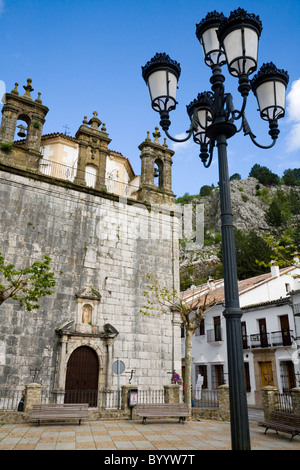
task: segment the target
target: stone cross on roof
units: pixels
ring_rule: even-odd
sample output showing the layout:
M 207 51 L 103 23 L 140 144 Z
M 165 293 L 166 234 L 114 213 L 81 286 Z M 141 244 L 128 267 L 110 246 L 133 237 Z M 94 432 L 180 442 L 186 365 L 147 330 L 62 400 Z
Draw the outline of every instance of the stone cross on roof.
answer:
M 102 122 L 97 118 L 98 114 L 95 110 L 93 113 L 93 115 L 94 117 L 90 120 L 88 124 L 92 126 L 90 127 L 93 129 L 99 130 L 98 129 Z

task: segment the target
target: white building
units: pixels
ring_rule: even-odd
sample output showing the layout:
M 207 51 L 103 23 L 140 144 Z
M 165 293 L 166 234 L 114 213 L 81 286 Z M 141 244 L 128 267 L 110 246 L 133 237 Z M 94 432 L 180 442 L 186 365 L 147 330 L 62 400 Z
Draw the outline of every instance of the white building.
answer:
M 61 133 L 45 134 L 41 138 L 41 153 L 43 157 L 40 163 L 40 169 L 43 174 L 71 181 L 73 182 L 76 176 L 78 168 L 79 148 L 79 141 L 75 138 Z M 124 196 L 132 197 L 136 199 L 136 192 L 139 186 L 139 175 L 136 176 L 128 158 L 123 156 L 120 152 L 108 149 L 106 160 L 105 182 L 108 192 Z M 97 170 L 95 166 L 88 164 L 85 170 L 85 184 L 90 187 L 95 187 Z
M 300 370 L 298 352 L 300 345 L 300 269 L 295 267 L 280 269 L 274 265 L 269 273 L 244 280 L 239 282 L 240 305 L 243 312 L 241 320 L 247 395 L 249 405 L 261 405 L 261 387 L 267 385 L 274 385 L 282 392 L 287 391 L 299 384 Z M 205 314 L 201 327 L 196 332 L 193 339 L 192 355 L 193 359 L 193 387 L 195 391 L 197 382 L 202 384 L 203 388 L 214 389 L 223 383 L 228 383 L 227 347 L 226 342 L 226 321 L 223 315 L 224 307 L 224 283 L 222 279 L 218 281 L 208 281 L 207 285 L 187 290 L 182 295 L 185 302 L 190 302 L 198 296 L 204 296 L 208 291 L 211 298 L 217 300 L 217 305 Z M 184 361 L 185 350 L 184 339 L 182 339 L 182 357 Z

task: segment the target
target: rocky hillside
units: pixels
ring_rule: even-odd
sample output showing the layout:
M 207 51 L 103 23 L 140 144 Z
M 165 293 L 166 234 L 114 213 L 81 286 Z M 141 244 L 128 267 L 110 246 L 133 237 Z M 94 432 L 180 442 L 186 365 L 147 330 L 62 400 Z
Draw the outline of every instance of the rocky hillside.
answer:
M 300 186 L 286 186 L 281 184 L 274 186 L 264 186 L 255 178 L 251 177 L 243 180 L 231 181 L 231 196 L 235 227 L 246 234 L 253 230 L 261 236 L 272 233 L 276 236 L 280 236 L 287 231 L 291 232 L 299 224 L 300 210 Z M 204 204 L 204 219 L 205 241 L 203 249 L 197 252 L 186 250 L 184 241 L 181 242 L 180 265 L 181 269 L 182 287 L 188 287 L 192 284 L 199 284 L 212 275 L 216 277 L 220 273 L 220 269 L 216 269 L 220 264 L 221 231 L 219 189 L 214 187 L 211 195 L 203 197 L 198 196 L 191 200 L 193 204 Z M 282 219 L 277 220 L 270 207 L 280 208 Z
M 265 212 L 268 207 L 268 202 L 263 198 L 257 196 L 258 186 L 261 187 L 255 177 L 242 180 L 230 182 L 231 190 L 232 207 L 234 216 L 234 225 L 239 229 L 246 231 L 252 228 L 260 230 L 267 230 L 268 226 L 265 220 Z M 204 204 L 205 218 L 205 227 L 217 231 L 221 231 L 219 189 L 215 188 L 211 196 L 207 196 L 200 199 L 198 202 Z M 271 192 L 276 191 L 275 186 L 270 189 Z

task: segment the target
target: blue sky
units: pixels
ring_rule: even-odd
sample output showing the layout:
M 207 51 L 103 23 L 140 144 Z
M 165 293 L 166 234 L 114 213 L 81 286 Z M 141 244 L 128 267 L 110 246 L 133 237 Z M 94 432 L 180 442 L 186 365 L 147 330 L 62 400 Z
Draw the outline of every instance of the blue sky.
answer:
M 260 16 L 263 26 L 259 47 L 259 67 L 265 62 L 273 61 L 277 67 L 288 71 L 290 78 L 288 89 L 288 107 L 286 117 L 279 121 L 280 133 L 277 145 L 272 150 L 260 150 L 252 144 L 249 138 L 240 133 L 228 141 L 229 174 L 240 173 L 243 178 L 247 177 L 255 162 L 266 166 L 281 176 L 285 168 L 300 168 L 300 70 L 299 61 L 300 39 L 300 0 L 235 1 L 167 0 L 48 0 L 0 0 L 0 49 L 1 71 L 0 78 L 5 84 L 7 93 L 13 90 L 15 81 L 19 83 L 19 92 L 26 83 L 28 77 L 32 78 L 33 98 L 40 92 L 43 102 L 49 109 L 43 133 L 64 132 L 67 124 L 69 134 L 74 136 L 86 114 L 90 119 L 94 110 L 106 127 L 112 141 L 109 147 L 129 158 L 136 174 L 140 174 L 140 160 L 138 146 L 145 138 L 148 130 L 152 133 L 159 122 L 159 114 L 151 109 L 148 91 L 141 74 L 141 67 L 158 52 L 165 52 L 180 63 L 182 69 L 177 97 L 178 103 L 177 109 L 171 115 L 171 135 L 183 134 L 190 126 L 185 106 L 196 97 L 199 92 L 210 89 L 210 69 L 205 65 L 201 47 L 195 35 L 195 26 L 210 11 L 216 10 L 228 16 L 232 10 L 241 7 Z M 179 196 L 185 193 L 197 194 L 204 184 L 218 184 L 217 154 L 209 170 L 204 168 L 199 158 L 199 148 L 191 141 L 184 145 L 173 147 L 173 143 L 167 140 L 169 147 L 176 149 L 173 166 L 173 192 Z M 258 116 L 256 98 L 251 94 L 246 112 L 249 124 L 261 143 L 269 144 L 268 125 Z M 237 88 L 237 80 L 228 74 L 224 66 L 226 91 L 233 94 L 235 107 L 239 108 L 241 101 Z

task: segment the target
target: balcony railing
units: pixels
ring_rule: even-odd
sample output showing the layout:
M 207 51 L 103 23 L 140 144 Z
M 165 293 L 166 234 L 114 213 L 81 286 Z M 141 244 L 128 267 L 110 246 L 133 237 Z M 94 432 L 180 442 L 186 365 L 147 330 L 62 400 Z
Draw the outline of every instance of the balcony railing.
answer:
M 223 332 L 221 327 L 218 327 L 207 331 L 207 342 L 216 342 L 223 341 Z
M 292 344 L 291 337 L 292 337 L 293 331 L 288 329 L 283 329 L 283 330 L 271 333 L 271 341 L 274 347 L 275 345 L 280 346 L 278 345 L 288 346 Z
M 71 167 L 57 162 L 53 162 L 45 159 L 41 159 L 40 162 L 39 170 L 41 174 L 55 178 L 76 183 L 85 187 L 96 188 L 97 178 L 95 167 L 95 174 L 87 170 L 87 171 L 80 170 L 75 167 Z M 131 197 L 139 188 L 138 184 L 127 183 L 108 177 L 103 180 L 102 187 L 96 189 L 102 189 L 110 193 L 116 194 L 120 196 Z
M 273 332 L 260 334 L 261 333 L 252 334 L 248 336 L 243 336 L 243 349 L 260 348 L 268 347 L 289 346 L 292 344 L 293 331 L 288 329 L 281 329 L 283 330 Z

